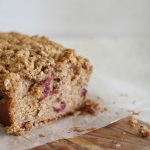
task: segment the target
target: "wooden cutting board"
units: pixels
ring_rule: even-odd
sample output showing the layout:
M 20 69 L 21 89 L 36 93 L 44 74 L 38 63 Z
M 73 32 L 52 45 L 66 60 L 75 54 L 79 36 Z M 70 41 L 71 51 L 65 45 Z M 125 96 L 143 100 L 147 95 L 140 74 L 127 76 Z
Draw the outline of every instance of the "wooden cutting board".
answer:
M 150 137 L 147 137 L 143 138 L 139 136 L 138 131 L 139 126 L 142 124 L 146 125 L 150 130 L 150 125 L 139 120 L 138 119 L 138 124 L 133 128 L 129 125 L 128 120 L 132 117 L 127 117 L 107 126 L 93 131 L 83 135 L 77 137 L 66 139 L 58 140 L 54 142 L 47 143 L 44 145 L 39 146 L 31 149 L 29 150 L 116 150 L 114 149 L 123 150 L 150 150 Z

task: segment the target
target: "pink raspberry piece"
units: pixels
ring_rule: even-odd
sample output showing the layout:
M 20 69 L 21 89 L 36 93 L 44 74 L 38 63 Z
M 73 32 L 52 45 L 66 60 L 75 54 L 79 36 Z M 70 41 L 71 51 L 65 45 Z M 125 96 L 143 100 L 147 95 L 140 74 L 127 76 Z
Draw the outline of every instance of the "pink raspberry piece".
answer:
M 42 93 L 43 93 L 44 97 L 43 96 L 44 100 L 47 96 L 48 98 L 49 91 L 49 87 L 45 87 Z
M 83 88 L 81 93 L 81 97 L 82 95 L 85 99 L 87 92 L 88 91 L 84 88 Z
M 49 87 L 51 83 L 52 79 L 53 78 L 47 78 L 46 80 L 42 81 L 39 83 L 44 89 L 42 93 L 43 93 L 44 97 L 43 96 L 44 99 L 49 95 L 50 87 Z
M 27 123 L 29 123 L 31 121 L 23 120 L 22 123 L 23 128 Z
M 60 107 L 58 108 L 54 108 L 54 111 L 58 113 L 62 111 L 66 108 L 66 103 L 65 102 L 61 102 L 60 105 Z

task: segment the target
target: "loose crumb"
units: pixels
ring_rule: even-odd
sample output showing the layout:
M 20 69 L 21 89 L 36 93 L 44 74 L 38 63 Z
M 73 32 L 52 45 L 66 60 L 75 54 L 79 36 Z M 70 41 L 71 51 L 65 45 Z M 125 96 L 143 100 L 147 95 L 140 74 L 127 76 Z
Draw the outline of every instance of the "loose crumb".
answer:
M 135 126 L 138 122 L 136 118 L 133 118 L 129 119 L 129 122 L 130 126 L 135 127 Z
M 138 115 L 142 112 L 140 111 L 136 112 L 133 110 L 129 110 L 131 109 L 127 110 L 128 112 L 132 112 L 132 115 Z
M 105 106 L 101 112 L 107 111 L 109 109 L 106 107 Z
M 97 96 L 96 99 L 102 101 L 104 100 L 99 96 Z
M 83 132 L 84 130 L 79 129 L 79 127 L 75 127 L 74 126 L 73 131 L 79 132 Z
M 104 107 L 104 111 L 107 111 L 109 109 L 106 107 Z
M 136 104 L 134 103 L 137 101 L 133 100 L 132 104 Z
M 27 139 L 30 137 L 29 134 L 24 134 L 23 137 Z
M 100 105 L 97 103 L 94 104 L 94 109 L 99 110 L 100 109 Z
M 80 127 L 74 126 L 71 130 L 71 131 L 80 132 L 89 131 L 90 132 L 97 129 L 98 128 L 92 128 L 84 129 L 80 129 Z M 69 131 L 68 133 L 70 133 Z
M 116 144 L 116 147 L 120 147 L 121 145 L 120 144 Z
M 132 114 L 133 115 L 138 115 L 142 112 L 141 111 L 137 112 L 133 111 Z
M 122 134 L 126 135 L 126 132 L 122 132 Z
M 147 127 L 146 125 L 141 125 L 139 129 L 138 129 L 140 137 L 149 137 L 150 135 L 150 131 Z
M 39 137 L 44 137 L 46 136 L 42 134 L 38 134 Z
M 100 104 L 92 100 L 89 99 L 85 101 L 84 102 L 81 107 L 81 111 L 84 111 L 92 115 L 95 115 L 95 110 L 99 110 L 100 108 Z

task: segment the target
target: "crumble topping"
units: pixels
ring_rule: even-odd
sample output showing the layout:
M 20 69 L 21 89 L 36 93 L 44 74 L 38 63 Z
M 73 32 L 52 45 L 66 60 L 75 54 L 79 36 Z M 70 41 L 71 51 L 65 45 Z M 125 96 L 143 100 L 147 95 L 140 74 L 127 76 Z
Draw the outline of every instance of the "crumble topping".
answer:
M 53 68 L 52 67 L 56 66 L 55 70 L 57 67 L 58 69 L 58 65 L 63 67 L 63 65 L 67 65 L 69 68 L 68 63 L 76 64 L 74 67 L 74 73 L 79 74 L 83 71 L 80 67 L 80 70 L 77 65 L 82 64 L 82 68 L 90 73 L 92 72 L 92 67 L 93 66 L 89 65 L 89 60 L 84 58 L 80 56 L 77 56 L 74 50 L 65 48 L 61 45 L 51 41 L 47 38 L 43 36 L 42 37 L 36 36 L 29 36 L 13 32 L 9 32 L 11 33 L 0 33 L 0 55 L 1 59 L 0 64 L 0 73 L 2 74 L 11 72 L 16 73 L 17 73 L 21 76 L 28 77 L 29 79 L 33 79 L 37 81 L 43 80 L 47 78 L 47 75 L 52 73 L 53 72 Z

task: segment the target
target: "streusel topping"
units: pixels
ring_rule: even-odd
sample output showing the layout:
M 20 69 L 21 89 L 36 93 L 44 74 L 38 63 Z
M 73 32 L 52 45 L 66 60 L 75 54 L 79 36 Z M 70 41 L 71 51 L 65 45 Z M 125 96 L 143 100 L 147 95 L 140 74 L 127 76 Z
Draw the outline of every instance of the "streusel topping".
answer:
M 62 71 L 64 67 L 68 67 L 69 69 L 69 62 L 73 62 L 74 66 L 73 65 L 71 66 L 75 71 L 76 74 L 82 73 L 82 69 L 78 68 L 78 64 L 83 64 L 82 67 L 83 69 L 89 71 L 87 72 L 92 72 L 92 68 L 89 64 L 89 60 L 85 59 L 80 56 L 76 56 L 75 51 L 70 49 L 66 49 L 66 48 L 58 44 L 47 39 L 46 37 L 32 36 L 23 35 L 18 33 L 10 32 L 12 33 L 0 33 L 0 55 L 1 59 L 0 64 L 0 79 L 2 74 L 6 74 L 10 72 L 14 73 L 18 73 L 21 76 L 38 81 L 45 79 L 55 71 L 51 68 L 55 68 L 57 72 L 58 71 Z M 57 66 L 61 66 L 62 70 L 57 70 Z

